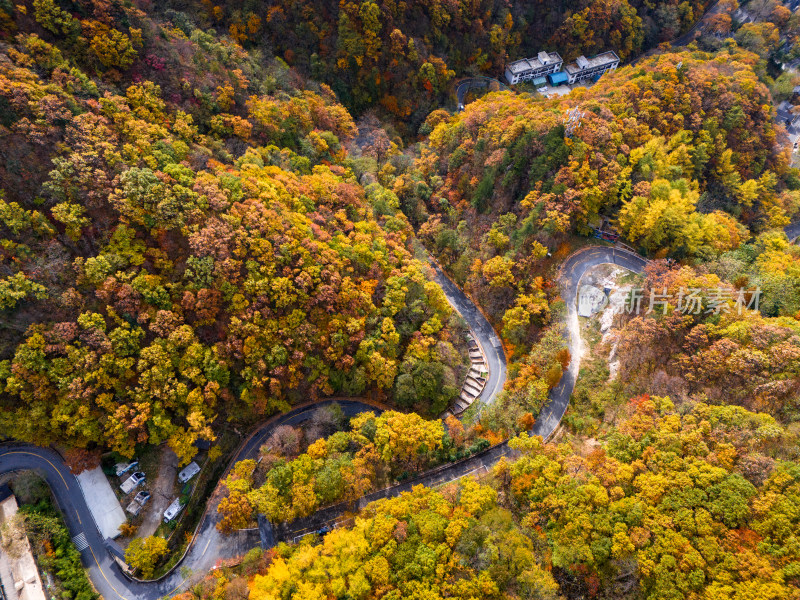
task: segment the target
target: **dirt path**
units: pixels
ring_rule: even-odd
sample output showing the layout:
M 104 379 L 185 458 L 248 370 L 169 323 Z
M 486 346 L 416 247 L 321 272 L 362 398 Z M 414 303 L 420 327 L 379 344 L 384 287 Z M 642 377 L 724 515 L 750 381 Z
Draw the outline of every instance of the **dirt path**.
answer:
M 146 537 L 154 534 L 162 520 L 163 513 L 174 499 L 174 487 L 178 470 L 178 457 L 169 447 L 163 446 L 160 454 L 158 476 L 150 489 L 151 499 L 144 508 L 145 512 L 143 521 L 137 532 L 137 537 Z

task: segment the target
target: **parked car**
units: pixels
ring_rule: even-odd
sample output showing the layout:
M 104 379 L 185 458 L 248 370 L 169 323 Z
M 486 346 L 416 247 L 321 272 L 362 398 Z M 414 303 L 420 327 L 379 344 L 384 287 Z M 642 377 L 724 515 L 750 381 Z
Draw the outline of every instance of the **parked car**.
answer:
M 117 463 L 114 467 L 115 473 L 117 477 L 121 477 L 124 474 L 138 467 L 138 460 L 134 460 L 129 463 Z
M 129 493 L 144 481 L 145 481 L 146 477 L 145 473 L 141 472 L 135 472 L 124 482 L 120 485 L 120 489 L 122 490 L 125 495 Z
M 136 494 L 134 500 L 142 506 L 144 506 L 149 500 L 151 496 L 150 491 L 142 490 Z

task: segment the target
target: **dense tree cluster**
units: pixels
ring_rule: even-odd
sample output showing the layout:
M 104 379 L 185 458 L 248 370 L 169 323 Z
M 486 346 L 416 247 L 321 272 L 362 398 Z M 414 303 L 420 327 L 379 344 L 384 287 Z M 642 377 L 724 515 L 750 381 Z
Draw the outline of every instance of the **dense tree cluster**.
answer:
M 619 371 L 616 378 L 628 393 L 667 391 L 673 398 L 693 398 L 743 406 L 749 409 L 766 412 L 784 420 L 798 420 L 797 392 L 800 382 L 800 330 L 794 316 L 797 312 L 796 301 L 785 283 L 775 285 L 774 278 L 794 280 L 784 260 L 779 274 L 772 274 L 769 264 L 778 254 L 788 258 L 796 252 L 784 242 L 767 249 L 763 246 L 778 236 L 766 233 L 755 243 L 726 254 L 708 266 L 710 270 L 729 276 L 731 269 L 738 274 L 737 285 L 728 283 L 713 272 L 700 273 L 688 266 L 671 266 L 659 260 L 648 267 L 642 297 L 670 296 L 669 306 L 628 319 L 614 337 Z M 759 256 L 756 261 L 765 265 L 750 274 L 735 257 L 749 254 Z M 753 303 L 756 290 L 760 290 L 757 300 L 765 313 L 779 312 L 791 316 L 767 316 L 745 308 Z M 678 306 L 681 293 L 685 299 L 693 294 L 691 310 L 685 300 Z
M 523 435 L 510 442 L 520 455 L 513 461 L 502 460 L 480 484 L 467 478 L 436 491 L 419 488 L 400 497 L 369 504 L 350 525 L 334 530 L 319 541 L 308 538 L 296 546 L 279 545 L 256 566 L 249 563 L 239 577 L 250 582 L 251 598 L 323 598 L 335 595 L 363 598 L 470 598 L 479 595 L 492 598 L 608 598 L 697 599 L 746 598 L 770 600 L 800 598 L 797 583 L 798 492 L 800 483 L 796 435 L 767 415 L 732 406 L 712 406 L 700 403 L 678 409 L 669 398 L 643 395 L 626 401 L 618 427 L 597 440 L 556 445 Z M 215 574 L 216 585 L 199 585 L 185 595 L 185 600 L 210 598 L 238 578 L 235 573 Z
M 529 431 L 548 399 L 550 391 L 558 385 L 571 360 L 562 323 L 556 324 L 543 330 L 540 338 L 526 354 L 517 354 L 509 370 L 509 379 L 503 393 L 492 405 L 486 407 L 481 414 L 481 424 L 491 430 L 501 431 L 507 436 L 514 435 L 517 431 Z
M 345 501 L 354 501 L 370 492 L 437 464 L 456 460 L 487 447 L 498 439 L 481 429 L 471 428 L 467 432 L 459 421 L 451 416 L 445 421 L 426 421 L 415 413 L 405 414 L 387 410 L 378 416 L 372 413 L 362 413 L 351 419 L 347 429 L 313 441 L 302 454 L 298 455 L 300 432 L 289 427 L 280 427 L 262 448 L 258 462 L 251 460 L 239 462 L 223 483 L 226 493 L 219 504 L 218 511 L 222 516 L 219 527 L 224 532 L 246 527 L 256 514 L 262 514 L 274 522 L 292 521 L 312 514 L 323 506 Z
M 98 600 L 99 596 L 94 590 L 83 567 L 80 554 L 73 544 L 70 533 L 52 501 L 45 485 L 41 480 L 24 482 L 23 478 L 36 478 L 31 474 L 26 474 L 14 482 L 14 493 L 22 500 L 37 500 L 33 503 L 23 504 L 16 518 L 18 523 L 4 524 L 3 543 L 12 542 L 5 550 L 18 551 L 13 545 L 13 526 L 22 525 L 31 543 L 38 560 L 38 566 L 46 575 L 51 590 L 65 600 Z M 34 491 L 33 498 L 29 497 L 30 491 Z
M 761 62 L 758 67 L 759 72 L 767 79 L 771 76 L 775 76 L 776 70 L 771 68 L 769 63 L 778 64 L 791 61 L 800 55 L 800 15 L 790 10 L 787 5 L 776 0 L 752 0 L 740 3 L 735 0 L 723 0 L 719 5 L 714 15 L 709 17 L 708 22 L 700 39 L 702 45 L 709 48 L 719 47 L 730 36 L 741 46 L 759 55 Z M 793 77 L 791 71 L 786 71 L 777 77 L 775 89 L 785 99 L 785 86 Z
M 280 62 L 252 60 L 238 45 L 192 28 L 187 22 L 160 24 L 139 11 L 114 4 L 87 4 L 108 26 L 79 20 L 51 0 L 37 0 L 28 11 L 20 4 L 12 11 L 16 32 L 3 47 L 0 68 L 1 155 L 0 192 L 0 307 L 4 331 L 0 371 L 0 432 L 39 444 L 57 441 L 81 447 L 96 443 L 131 457 L 136 444 L 168 442 L 184 461 L 192 457 L 197 439 L 214 440 L 213 423 L 222 416 L 248 422 L 286 408 L 293 402 L 332 394 L 393 396 L 396 389 L 401 406 L 439 415 L 457 393 L 461 361 L 452 310 L 424 264 L 412 258 L 409 243 L 412 232 L 392 192 L 376 184 L 364 189 L 348 166 L 343 145 L 357 133 L 352 119 L 327 86 L 309 88 Z M 141 76 L 141 70 L 159 75 L 173 61 L 181 65 L 180 79 L 160 85 Z M 407 379 L 419 373 L 436 373 L 435 389 L 417 391 Z M 170 50 L 163 59 L 132 63 L 139 50 L 146 52 L 167 43 Z M 110 24 L 124 21 L 139 25 L 116 35 Z M 95 64 L 85 51 L 95 48 L 108 59 Z
M 137 569 L 144 578 L 149 578 L 153 576 L 154 570 L 157 563 L 167 552 L 167 539 L 157 536 L 150 536 L 146 538 L 134 538 L 131 542 L 126 550 L 125 555 L 126 562 L 135 569 Z
M 794 82 L 774 75 L 772 62 L 798 56 L 798 19 L 770 0 L 747 3 L 758 23 L 735 23 L 735 1 L 723 0 L 698 45 L 647 57 L 561 99 L 495 91 L 453 115 L 439 108 L 460 74 L 498 74 L 508 59 L 556 48 L 566 59 L 614 48 L 624 60 L 688 30 L 707 6 L 705 1 L 575 0 L 559 4 L 487 0 L 461 2 L 372 0 L 135 4 L 112 0 L 0 0 L 0 435 L 133 456 L 138 445 L 166 442 L 186 463 L 225 421 L 244 426 L 298 403 L 333 395 L 373 397 L 410 412 L 363 413 L 348 421 L 333 408 L 315 415 L 305 429 L 277 427 L 257 458 L 234 465 L 216 495 L 220 531 L 249 527 L 257 513 L 288 522 L 480 450 L 531 426 L 570 363 L 554 270 L 591 228 L 605 221 L 652 261 L 644 276 L 644 296 L 699 289 L 700 312 L 662 311 L 620 317 L 613 335 L 615 378 L 602 352 L 588 360 L 558 447 L 523 434 L 510 443 L 516 453 L 483 476 L 376 502 L 330 535 L 246 558 L 238 574 L 219 568 L 180 600 L 473 598 L 800 599 L 800 465 L 795 432 L 800 384 L 800 251 L 778 231 L 800 212 L 800 175 L 791 165 L 771 104 Z M 472 422 L 426 420 L 445 411 L 465 376 L 464 330 L 415 245 L 414 233 L 495 322 L 510 359 L 506 389 Z M 92 598 L 68 539 L 49 513 L 27 515 L 31 533 L 62 577 L 63 597 Z M 148 577 L 168 551 L 162 538 L 134 540 L 125 558 Z M 735 310 L 737 289 L 762 289 L 761 310 Z M 417 133 L 425 139 L 410 149 L 402 144 Z M 76 465 L 93 454 L 72 451 Z M 569 109 L 580 121 L 567 130 Z
M 400 497 L 372 503 L 357 517 L 353 528 L 334 531 L 326 537 L 324 544 L 313 546 L 281 547 L 265 574 L 255 576 L 250 597 L 254 600 L 270 600 L 280 598 L 323 598 L 348 595 L 355 598 L 454 598 L 466 600 L 473 598 L 507 598 L 506 592 L 513 589 L 520 598 L 555 599 L 559 597 L 556 583 L 543 564 L 534 542 L 515 528 L 511 513 L 497 506 L 495 490 L 469 480 L 440 492 L 420 487 Z
M 760 58 L 731 44 L 713 54 L 694 49 L 659 54 L 608 74 L 590 89 L 578 89 L 566 98 L 547 99 L 505 92 L 493 93 L 452 116 L 436 110 L 422 126 L 430 134 L 415 165 L 383 178 L 393 187 L 407 216 L 417 227 L 419 236 L 458 282 L 474 295 L 502 333 L 513 363 L 510 372 L 516 407 L 527 406 L 524 396 L 543 395 L 560 374 L 555 352 L 526 354 L 547 335 L 560 314 L 555 288 L 545 275 L 550 265 L 569 255 L 572 233 L 587 234 L 604 219 L 627 241 L 646 254 L 709 261 L 738 249 L 752 233 L 786 225 L 800 207 L 800 182 L 781 143 L 781 128 L 774 123 L 768 89 L 756 74 Z M 565 112 L 572 109 L 579 119 L 570 137 L 565 130 Z M 537 415 L 541 400 L 524 409 Z M 535 378 L 525 364 L 537 363 Z
M 710 4 L 702 0 L 673 0 L 655 3 L 638 0 L 573 0 L 556 4 L 490 0 L 464 2 L 375 0 L 367 2 L 304 0 L 257 2 L 253 0 L 242 2 L 203 0 L 201 15 L 210 26 L 226 28 L 232 37 L 247 46 L 259 46 L 266 38 L 279 55 L 317 79 L 331 85 L 345 104 L 358 113 L 377 104 L 403 124 L 404 132 L 412 134 L 428 112 L 449 96 L 453 79 L 466 74 L 484 74 L 498 78 L 508 60 L 532 55 L 544 48 L 559 51 L 567 60 L 613 48 L 624 59 L 688 30 Z M 177 9 L 186 10 L 185 3 L 173 3 Z
M 712 407 L 698 403 L 684 415 L 675 409 L 670 399 L 644 396 L 630 400 L 630 418 L 600 446 L 584 456 L 559 452 L 555 447 L 543 447 L 538 438 L 515 441 L 525 457 L 500 470 L 505 487 L 525 514 L 523 523 L 544 533 L 552 552 L 552 563 L 590 590 L 600 587 L 615 597 L 638 594 L 648 598 L 796 598 L 800 593 L 794 583 L 797 556 L 786 543 L 796 532 L 798 465 L 794 462 L 776 462 L 771 456 L 785 445 L 792 459 L 793 438 L 768 415 L 751 413 L 737 407 Z
M 521 239 L 540 229 L 552 237 L 575 228 L 582 232 L 601 215 L 617 215 L 619 228 L 631 241 L 650 249 L 662 248 L 680 256 L 710 257 L 738 245 L 740 238 L 734 216 L 748 226 L 781 225 L 797 210 L 797 195 L 787 180 L 788 158 L 776 145 L 778 133 L 771 119 L 768 91 L 752 70 L 757 57 L 733 47 L 715 55 L 693 52 L 663 54 L 605 76 L 590 90 L 580 90 L 567 99 L 537 100 L 502 92 L 468 106 L 464 112 L 436 124 L 417 171 L 408 176 L 422 178 L 431 190 L 428 198 L 406 195 L 417 190 L 400 187 L 401 199 L 413 220 L 423 221 L 430 215 L 445 221 L 428 232 L 445 258 L 454 245 L 440 230 L 453 228 L 471 211 L 504 217 L 491 228 L 509 227 Z M 565 139 L 562 122 L 565 109 L 578 108 L 581 122 L 571 139 Z M 459 274 L 464 280 L 472 257 L 462 254 Z

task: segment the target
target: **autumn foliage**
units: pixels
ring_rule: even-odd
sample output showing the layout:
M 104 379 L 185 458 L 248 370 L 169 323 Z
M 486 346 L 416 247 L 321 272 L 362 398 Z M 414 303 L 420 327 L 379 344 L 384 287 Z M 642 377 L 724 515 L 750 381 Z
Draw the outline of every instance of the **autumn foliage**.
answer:
M 362 413 L 350 419 L 348 428 L 309 442 L 304 452 L 298 455 L 285 454 L 286 447 L 273 435 L 262 448 L 259 461 L 247 460 L 238 463 L 223 484 L 224 497 L 219 504 L 218 511 L 222 517 L 218 527 L 225 533 L 246 527 L 258 513 L 277 523 L 294 521 L 312 514 L 322 507 L 342 502 L 352 502 L 369 493 L 443 462 L 457 460 L 502 440 L 490 439 L 491 433 L 479 433 L 477 427 L 466 432 L 460 422 L 452 417 L 445 422 L 436 420 L 426 421 L 416 414 L 388 411 L 379 415 Z M 314 430 L 306 428 L 306 435 Z
M 796 511 L 800 471 L 796 462 L 796 435 L 767 414 L 750 412 L 742 408 L 699 403 L 681 410 L 665 397 L 642 395 L 628 403 L 618 428 L 583 448 L 543 444 L 539 438 L 519 437 L 510 442 L 519 455 L 514 461 L 501 460 L 480 484 L 469 477 L 435 491 L 419 487 L 398 497 L 371 503 L 353 519 L 317 540 L 312 535 L 295 545 L 280 544 L 267 564 L 241 574 L 251 586 L 251 598 L 299 597 L 293 590 L 323 598 L 339 587 L 364 598 L 411 597 L 422 589 L 431 598 L 522 597 L 550 599 L 592 597 L 639 598 L 751 598 L 756 599 L 799 598 L 794 573 L 799 556 L 792 542 L 800 526 Z M 202 599 L 212 597 L 197 586 L 189 598 Z
M 194 455 L 196 441 L 215 439 L 215 425 L 227 418 L 246 424 L 300 402 L 332 394 L 396 396 L 402 407 L 439 415 L 458 392 L 456 373 L 462 360 L 452 343 L 459 343 L 442 290 L 429 279 L 428 266 L 412 258 L 409 244 L 412 231 L 391 193 L 377 184 L 365 189 L 346 165 L 344 145 L 357 133 L 352 118 L 326 85 L 308 85 L 279 61 L 255 62 L 239 45 L 192 27 L 186 20 L 158 21 L 136 9 L 115 4 L 93 4 L 95 20 L 79 20 L 52 0 L 35 0 L 33 10 L 14 12 L 19 32 L 4 45 L 0 62 L 0 119 L 4 150 L 0 166 L 0 230 L 3 242 L 0 302 L 4 334 L 0 359 L 0 431 L 19 439 L 44 444 L 56 441 L 83 448 L 97 444 L 131 457 L 137 444 L 166 442 L 185 462 Z M 405 379 L 414 372 L 435 372 L 436 387 L 418 395 Z M 134 64 L 140 52 L 163 52 L 161 59 Z

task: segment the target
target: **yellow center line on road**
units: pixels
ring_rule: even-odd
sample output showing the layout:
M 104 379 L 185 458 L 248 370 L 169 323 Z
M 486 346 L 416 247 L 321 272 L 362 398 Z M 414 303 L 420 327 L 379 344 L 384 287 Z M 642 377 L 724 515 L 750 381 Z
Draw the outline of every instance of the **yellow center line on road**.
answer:
M 128 600 L 126 597 L 119 593 L 110 581 L 104 572 L 100 564 L 95 555 L 91 546 L 88 546 L 91 552 L 99 571 L 108 584 L 111 589 L 123 600 Z
M 204 556 L 212 540 L 210 539 L 209 539 L 201 555 L 202 556 Z
M 19 451 L 12 451 L 3 454 L 7 455 L 16 454 L 23 455 L 27 455 L 36 457 L 46 461 L 60 476 L 67 490 L 69 490 L 69 487 L 65 479 L 58 468 L 50 461 L 46 458 L 37 454 L 31 452 Z
M 170 596 L 182 586 L 186 581 L 186 579 L 184 579 L 170 591 L 164 596 L 165 598 Z
M 27 455 L 36 457 L 46 461 L 59 475 L 67 490 L 69 490 L 69 486 L 62 473 L 53 463 L 43 456 L 31 452 L 19 451 L 11 451 L 4 454 L 12 454 Z M 91 546 L 88 546 L 99 571 L 110 587 L 122 600 L 128 600 L 126 597 L 119 593 L 119 592 L 110 581 L 103 570 Z M 78 514 L 78 519 L 81 524 L 82 523 Z

